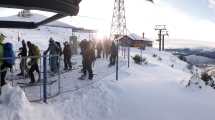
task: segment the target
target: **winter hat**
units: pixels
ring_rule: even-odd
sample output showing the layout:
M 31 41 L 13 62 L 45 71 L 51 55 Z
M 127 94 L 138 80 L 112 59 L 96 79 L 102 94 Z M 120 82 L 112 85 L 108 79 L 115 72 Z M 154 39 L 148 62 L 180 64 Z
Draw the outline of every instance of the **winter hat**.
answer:
M 4 42 L 3 41 L 6 37 L 4 34 L 0 33 L 0 43 Z
M 49 39 L 50 44 L 51 43 L 55 42 L 54 41 L 52 37 Z
M 6 36 L 4 34 L 0 33 L 0 37 L 6 38 Z

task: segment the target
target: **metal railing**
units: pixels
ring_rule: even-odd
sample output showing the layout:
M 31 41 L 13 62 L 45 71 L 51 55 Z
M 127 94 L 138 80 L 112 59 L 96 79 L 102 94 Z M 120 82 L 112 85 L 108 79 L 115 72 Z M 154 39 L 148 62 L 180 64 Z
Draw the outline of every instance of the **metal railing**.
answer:
M 93 82 L 85 83 L 79 86 L 73 85 L 73 81 L 72 83 L 69 77 L 67 80 L 67 78 L 62 81 L 61 76 L 63 79 L 64 75 L 63 68 L 63 59 L 58 55 L 44 55 L 46 54 L 39 56 L 17 57 L 15 59 L 15 64 L 12 71 L 7 73 L 7 75 L 6 80 L 12 84 L 14 86 L 20 86 L 24 91 L 30 102 L 38 102 L 42 101 L 46 103 L 48 99 L 53 98 L 61 94 L 74 92 L 84 88 L 92 85 L 96 83 L 104 78 L 114 73 L 116 69 L 107 69 L 106 73 L 101 72 L 100 74 L 98 71 L 99 77 L 97 74 L 96 79 L 96 80 L 91 81 Z M 30 82 L 30 78 L 28 77 L 28 73 L 29 65 L 27 70 L 26 68 L 25 74 L 22 76 L 18 76 L 16 75 L 20 72 L 20 68 L 19 64 L 23 59 L 26 60 L 26 64 L 28 63 L 31 58 L 38 58 L 38 62 L 40 73 L 39 71 L 39 75 L 34 74 L 39 81 L 41 81 L 35 84 L 27 84 Z M 53 65 L 57 65 L 57 70 L 52 70 L 54 69 L 50 67 L 53 61 L 50 60 L 53 58 L 58 60 L 53 60 L 57 63 L 55 64 Z M 126 61 L 122 58 L 119 63 L 119 68 L 120 68 L 126 64 Z M 77 68 L 78 69 L 76 70 L 80 70 L 78 66 L 72 66 Z M 97 69 L 103 69 L 103 65 L 102 67 Z M 72 72 L 75 73 L 80 73 L 77 71 L 76 72 Z M 3 58 L 6 59 L 12 59 L 10 58 Z M 0 71 L 0 75 L 1 73 L 3 71 Z M 65 74 L 66 77 L 68 75 L 66 74 Z M 76 61 L 80 59 L 78 57 L 78 59 Z
M 43 55 L 41 56 L 34 56 L 20 57 L 16 57 L 15 60 L 15 64 L 13 66 L 12 70 L 9 72 L 7 72 L 6 81 L 8 82 L 13 86 L 20 86 L 24 91 L 30 102 L 38 102 L 44 100 L 42 101 L 47 102 L 47 99 L 52 98 L 60 94 L 61 85 L 60 87 L 61 78 L 60 75 L 62 60 L 60 56 L 58 55 Z M 28 64 L 28 63 L 30 59 L 38 59 L 37 62 L 38 62 L 39 70 L 39 75 L 35 74 L 34 74 L 36 82 L 31 84 L 28 82 L 30 82 L 29 71 L 30 67 Z M 26 66 L 24 74 L 21 76 L 16 75 L 21 72 L 20 69 L 20 62 L 23 60 L 27 61 L 26 62 Z M 54 58 L 56 62 L 55 66 L 56 65 L 59 65 L 55 68 L 58 69 L 54 72 L 53 73 L 50 69 L 49 61 Z M 14 59 L 14 58 L 3 58 L 0 60 Z M 6 70 L 8 71 L 8 68 L 1 71 L 0 72 L 0 76 L 2 72 Z

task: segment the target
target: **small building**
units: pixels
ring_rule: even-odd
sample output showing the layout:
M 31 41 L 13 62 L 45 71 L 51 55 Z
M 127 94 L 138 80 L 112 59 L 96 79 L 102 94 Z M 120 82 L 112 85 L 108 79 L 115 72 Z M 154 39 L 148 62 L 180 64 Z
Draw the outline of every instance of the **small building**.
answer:
M 139 48 L 152 47 L 153 45 L 153 41 L 152 41 L 149 39 L 145 37 L 144 37 L 144 33 L 143 36 L 143 37 L 141 37 L 133 33 L 133 34 L 128 35 L 124 36 L 123 35 L 120 39 L 119 37 L 119 41 L 122 46 L 126 46 L 130 45 L 130 47 L 135 47 Z

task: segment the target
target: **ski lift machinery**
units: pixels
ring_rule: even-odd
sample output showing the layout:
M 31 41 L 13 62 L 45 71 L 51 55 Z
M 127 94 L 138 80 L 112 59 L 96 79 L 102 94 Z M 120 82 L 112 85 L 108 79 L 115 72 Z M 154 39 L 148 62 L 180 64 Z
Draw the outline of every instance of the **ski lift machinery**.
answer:
M 46 19 L 39 22 L 30 22 L 12 21 L 4 21 L 0 20 L 0 28 L 19 28 L 30 29 L 34 29 L 40 26 L 51 22 L 64 17 L 69 16 L 74 16 L 78 14 L 79 10 L 79 3 L 82 1 L 80 0 L 0 0 L 0 7 L 9 8 L 27 9 L 30 10 L 39 10 L 52 12 L 56 13 L 56 14 Z

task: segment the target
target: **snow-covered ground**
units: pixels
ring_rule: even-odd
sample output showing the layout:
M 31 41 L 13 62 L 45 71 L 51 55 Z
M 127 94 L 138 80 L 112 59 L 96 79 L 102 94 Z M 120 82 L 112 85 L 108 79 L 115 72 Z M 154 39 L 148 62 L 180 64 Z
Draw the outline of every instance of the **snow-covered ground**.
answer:
M 176 57 L 167 52 L 159 52 L 153 49 L 148 49 L 142 52 L 142 57 L 146 58 L 148 64 L 138 65 L 132 61 L 129 69 L 123 59 L 120 65 L 119 78 L 118 82 L 115 79 L 115 74 L 114 72 L 115 68 L 107 68 L 108 61 L 104 59 L 101 59 L 96 62 L 94 69 L 96 75 L 93 81 L 88 80 L 84 81 L 76 80 L 80 73 L 76 72 L 66 73 L 63 77 L 64 79 L 62 84 L 69 85 L 70 87 L 81 88 L 75 91 L 66 92 L 48 101 L 48 104 L 36 103 L 29 103 L 22 90 L 18 87 L 5 86 L 2 91 L 0 108 L 1 120 L 102 120 L 159 120 L 214 120 L 215 114 L 214 116 L 215 106 L 214 102 L 215 96 L 215 91 L 208 87 L 204 87 L 200 89 L 193 87 L 185 87 L 192 76 L 191 72 L 187 69 L 188 64 L 181 61 Z M 133 50 L 132 56 L 141 53 L 139 50 Z M 153 57 L 154 53 L 158 57 Z

